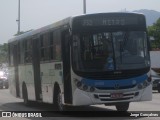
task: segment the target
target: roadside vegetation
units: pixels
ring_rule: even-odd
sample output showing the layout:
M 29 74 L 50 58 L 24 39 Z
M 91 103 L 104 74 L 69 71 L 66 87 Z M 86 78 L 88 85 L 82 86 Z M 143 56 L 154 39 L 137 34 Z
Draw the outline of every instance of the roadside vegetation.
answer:
M 155 22 L 157 23 L 155 23 L 151 26 L 148 27 L 148 32 L 149 36 L 152 36 L 153 38 L 153 40 L 151 40 L 151 44 L 152 50 L 160 50 L 160 18 Z

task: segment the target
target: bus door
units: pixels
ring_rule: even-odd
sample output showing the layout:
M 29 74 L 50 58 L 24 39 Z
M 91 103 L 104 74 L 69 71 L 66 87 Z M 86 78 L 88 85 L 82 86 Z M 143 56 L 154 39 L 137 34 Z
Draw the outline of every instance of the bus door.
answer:
M 32 49 L 33 53 L 32 52 L 33 56 L 33 61 L 32 59 L 33 65 L 34 76 L 34 80 L 35 90 L 36 100 L 40 100 L 41 102 L 42 98 L 42 93 L 41 84 L 40 69 L 40 60 L 39 45 L 39 38 L 37 37 L 33 39 L 33 51 Z
M 18 51 L 19 51 L 18 48 L 19 47 L 17 43 L 13 46 L 13 55 L 14 53 L 13 57 L 14 69 L 15 67 L 14 71 L 15 75 L 14 79 L 15 77 L 15 85 L 16 93 L 16 97 L 19 97 L 20 96 L 20 92 L 19 89 L 20 91 L 19 86 L 19 77 L 18 73 L 19 75 L 18 64 L 19 59 L 17 58 L 19 58 Z
M 72 95 L 71 80 L 71 72 L 70 57 L 70 38 L 69 31 L 66 31 L 62 32 L 62 37 L 61 35 L 62 41 L 62 52 L 63 68 L 63 73 L 64 89 L 64 102 L 67 103 L 72 104 Z

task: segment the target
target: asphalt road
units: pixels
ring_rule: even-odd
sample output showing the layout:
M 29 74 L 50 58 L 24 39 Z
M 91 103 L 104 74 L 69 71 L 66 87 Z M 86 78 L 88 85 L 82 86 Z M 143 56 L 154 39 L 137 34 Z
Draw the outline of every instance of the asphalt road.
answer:
M 50 116 L 55 116 L 53 117 L 32 118 L 16 118 L 18 117 L 12 118 L 3 118 L 1 117 L 0 119 L 5 120 L 3 119 L 16 120 L 22 120 L 20 119 L 27 120 L 104 120 L 102 119 L 106 120 L 106 118 L 110 120 L 114 120 L 118 119 L 121 120 L 135 119 L 146 120 L 146 119 L 150 120 L 155 119 L 155 120 L 160 119 L 160 98 L 160 93 L 159 93 L 155 91 L 153 93 L 153 100 L 151 101 L 143 102 L 139 102 L 131 103 L 130 105 L 129 112 L 128 112 L 124 114 L 131 115 L 131 113 L 135 115 L 138 114 L 140 115 L 141 111 L 150 111 L 148 112 L 143 112 L 143 114 L 148 114 L 152 113 L 152 111 L 159 111 L 159 113 L 157 112 L 157 113 L 159 116 L 159 117 L 118 117 L 120 118 L 114 117 L 105 117 L 104 113 L 105 114 L 115 114 L 116 117 L 116 113 L 112 113 L 112 111 L 115 112 L 116 110 L 117 109 L 113 106 L 108 106 L 100 105 L 84 107 L 69 107 L 68 110 L 71 111 L 67 114 L 68 113 L 63 114 L 55 112 L 53 106 L 49 105 L 51 104 L 34 103 L 30 106 L 24 106 L 23 101 L 24 100 L 20 99 L 14 97 L 10 94 L 8 89 L 0 89 L 0 111 L 23 111 L 34 111 L 38 112 L 47 111 L 46 114 Z M 89 117 L 82 117 L 86 114 L 89 114 Z M 81 111 L 79 112 L 73 112 L 72 114 L 72 111 Z M 101 113 L 103 113 L 101 118 Z M 122 113 L 117 113 L 120 114 Z

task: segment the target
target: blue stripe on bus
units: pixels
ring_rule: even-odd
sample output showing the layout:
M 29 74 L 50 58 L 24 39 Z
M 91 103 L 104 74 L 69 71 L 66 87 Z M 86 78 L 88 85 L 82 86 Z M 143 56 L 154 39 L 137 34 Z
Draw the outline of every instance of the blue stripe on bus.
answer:
M 139 84 L 145 81 L 145 79 L 146 81 L 148 77 L 146 73 L 145 75 L 140 76 L 127 79 L 115 80 L 97 80 L 87 79 L 83 78 L 82 81 L 82 83 L 89 86 L 98 87 L 110 87 L 110 88 L 115 86 L 115 84 L 119 84 L 119 87 L 122 87 L 135 85 Z

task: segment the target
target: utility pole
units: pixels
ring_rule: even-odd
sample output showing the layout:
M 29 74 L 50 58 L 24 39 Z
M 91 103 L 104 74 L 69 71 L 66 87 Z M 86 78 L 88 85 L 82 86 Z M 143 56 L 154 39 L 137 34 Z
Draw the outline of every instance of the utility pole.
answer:
M 17 34 L 20 34 L 20 0 L 19 0 L 18 5 L 18 19 L 16 20 L 18 24 L 18 29 Z
M 83 0 L 83 13 L 86 14 L 86 0 Z

